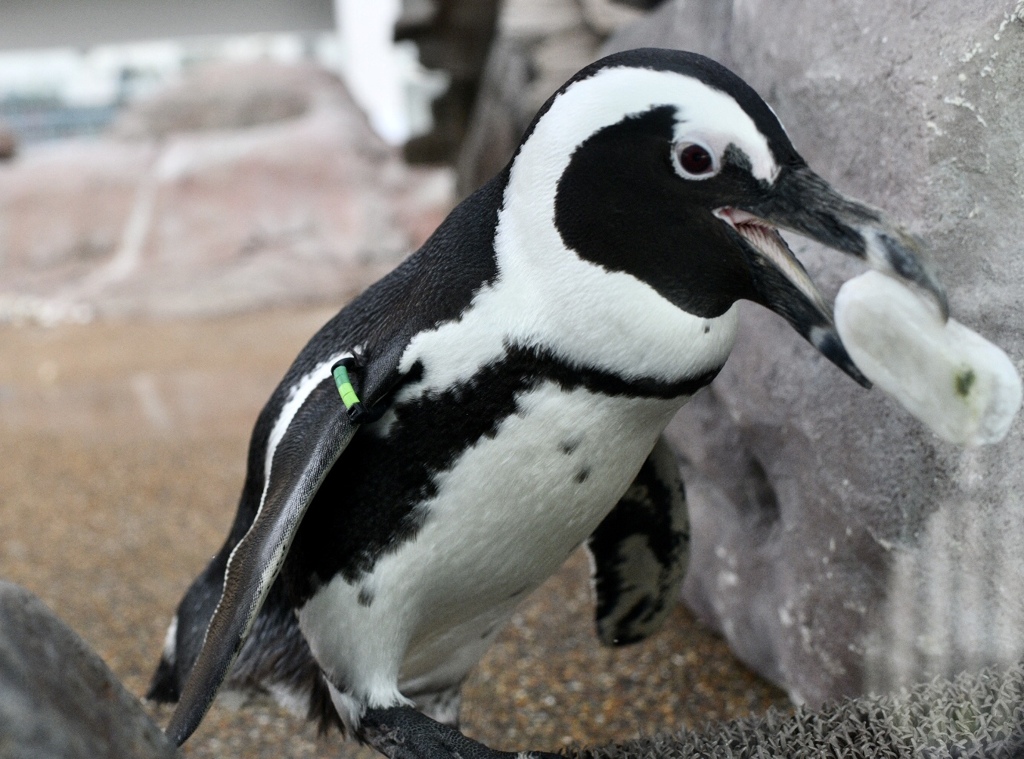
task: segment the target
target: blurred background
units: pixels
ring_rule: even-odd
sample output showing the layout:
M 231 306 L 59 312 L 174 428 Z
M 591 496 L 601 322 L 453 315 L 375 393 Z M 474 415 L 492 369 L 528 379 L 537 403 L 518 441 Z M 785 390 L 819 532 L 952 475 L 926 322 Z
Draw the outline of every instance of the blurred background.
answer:
M 177 600 L 224 537 L 240 493 L 248 434 L 260 408 L 301 346 L 342 304 L 417 248 L 464 193 L 502 166 L 535 110 L 566 78 L 593 58 L 613 30 L 643 16 L 643 9 L 612 2 L 401 0 L 146 2 L 105 1 L 92 3 L 12 2 L 0 9 L 0 575 L 31 589 L 82 635 L 137 697 L 143 695 Z M 725 643 L 680 606 L 664 636 L 620 651 L 601 650 L 595 641 L 586 560 L 580 556 L 530 601 L 466 688 L 466 732 L 501 748 L 562 747 L 572 741 L 603 742 L 786 704 L 785 696 L 736 662 Z M 187 747 L 188 757 L 335 756 L 359 752 L 335 735 L 320 737 L 302 720 L 264 702 L 239 710 L 219 704 Z M 161 725 L 170 711 L 149 707 Z
M 881 207 L 927 239 L 957 319 L 999 345 L 1024 369 L 1024 327 L 1019 306 L 1024 260 L 1024 0 L 793 0 L 298 0 L 98 0 L 88 3 L 16 0 L 0 4 L 0 577 L 29 587 L 76 629 L 136 695 L 143 694 L 176 602 L 226 534 L 243 478 L 247 438 L 256 414 L 302 345 L 342 304 L 417 248 L 458 200 L 503 167 L 537 108 L 569 75 L 606 52 L 648 45 L 693 49 L 725 63 L 764 95 L 811 166 L 841 190 Z M 693 527 L 693 553 L 681 603 L 662 633 L 637 646 L 600 650 L 594 637 L 585 557 L 578 555 L 527 603 L 465 687 L 466 733 L 501 749 L 556 749 L 575 741 L 594 744 L 802 703 L 812 705 L 989 666 L 1003 668 L 1024 659 L 1024 467 L 1024 424 L 1018 419 L 1001 445 L 967 451 L 942 442 L 881 393 L 858 390 L 770 313 L 742 304 L 742 328 L 734 354 L 716 382 L 687 406 L 669 428 L 684 470 Z M 346 756 L 359 751 L 266 703 L 237 711 L 220 703 L 185 749 L 188 757 Z M 793 248 L 826 295 L 860 271 L 857 263 L 795 238 Z

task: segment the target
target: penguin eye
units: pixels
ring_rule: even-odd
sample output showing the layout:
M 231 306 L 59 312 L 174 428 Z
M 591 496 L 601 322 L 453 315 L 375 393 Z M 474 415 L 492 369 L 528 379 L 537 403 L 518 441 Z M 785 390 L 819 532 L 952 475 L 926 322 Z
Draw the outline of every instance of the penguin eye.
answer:
M 680 172 L 684 177 L 693 178 L 707 178 L 716 172 L 715 160 L 710 151 L 702 144 L 692 143 L 682 143 L 676 146 L 676 158 Z

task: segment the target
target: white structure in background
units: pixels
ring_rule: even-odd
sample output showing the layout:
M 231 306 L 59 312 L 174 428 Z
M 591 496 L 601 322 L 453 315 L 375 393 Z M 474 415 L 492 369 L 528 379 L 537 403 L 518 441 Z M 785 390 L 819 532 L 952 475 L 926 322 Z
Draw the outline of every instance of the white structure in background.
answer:
M 189 65 L 215 60 L 235 61 L 272 60 L 288 63 L 308 59 L 315 51 L 337 49 L 337 34 L 321 31 L 311 40 L 309 35 L 290 33 L 269 33 L 228 36 L 192 37 L 183 39 L 97 45 L 83 49 L 61 48 L 0 53 L 0 121 L 7 121 L 26 143 L 70 135 L 83 135 L 102 131 L 122 103 L 143 97 L 175 81 Z
M 183 69 L 183 52 L 181 43 L 167 41 L 95 46 L 80 53 L 79 64 L 73 76 L 61 84 L 60 97 L 63 102 L 72 107 L 109 105 L 127 99 L 143 96 L 175 79 Z
M 399 144 L 418 134 L 428 131 L 431 124 L 430 104 L 447 86 L 445 74 L 428 71 L 421 66 L 413 43 L 394 43 L 393 29 L 401 11 L 401 0 L 335 0 L 335 12 L 341 43 L 341 71 L 355 100 L 367 113 L 374 130 L 390 143 Z
M 338 60 L 335 34 L 320 32 L 311 47 L 306 36 L 290 33 L 209 37 L 200 37 L 93 46 L 82 50 L 67 48 L 16 51 L 0 53 L 0 100 L 12 97 L 55 97 L 70 107 L 109 105 L 121 98 L 144 95 L 153 89 L 174 80 L 189 65 L 209 60 L 245 61 L 269 59 L 287 63 L 300 61 L 309 57 L 309 47 L 316 53 L 322 50 L 330 59 L 325 64 Z
M 386 140 L 395 145 L 428 130 L 431 124 L 430 103 L 447 87 L 444 75 L 425 71 L 418 61 L 414 44 L 393 42 L 393 27 L 400 11 L 400 0 L 334 0 L 337 32 L 261 33 L 97 45 L 83 49 L 65 48 L 0 52 L 0 119 L 6 118 L 27 141 L 101 130 L 117 104 L 145 95 L 176 80 L 187 66 L 210 60 L 274 60 L 287 63 L 311 58 L 344 78 L 357 103 L 367 112 L 371 125 Z M 59 105 L 69 123 L 48 127 L 40 113 L 23 113 L 25 101 L 48 101 Z M 83 119 L 85 109 L 94 109 L 87 124 Z

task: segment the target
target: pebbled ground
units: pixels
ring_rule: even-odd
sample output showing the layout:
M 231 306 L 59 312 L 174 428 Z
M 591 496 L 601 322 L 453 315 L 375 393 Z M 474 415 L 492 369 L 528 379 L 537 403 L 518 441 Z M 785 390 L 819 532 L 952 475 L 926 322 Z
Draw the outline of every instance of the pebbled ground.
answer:
M 242 480 L 247 436 L 260 406 L 303 343 L 332 312 L 318 307 L 206 320 L 0 329 L 0 576 L 33 590 L 93 646 L 133 694 L 143 694 L 172 612 L 185 587 L 219 545 L 232 516 Z M 575 555 L 563 570 L 528 600 L 469 681 L 464 692 L 463 725 L 467 733 L 499 749 L 558 749 L 575 741 L 595 745 L 664 730 L 760 712 L 772 705 L 788 709 L 786 696 L 739 665 L 723 643 L 680 607 L 662 632 L 642 644 L 616 650 L 601 648 L 594 637 L 586 557 Z M 195 759 L 221 757 L 373 757 L 375 753 L 342 742 L 336 734 L 318 738 L 313 727 L 268 703 L 233 709 L 219 702 L 186 748 L 185 755 Z M 170 709 L 149 707 L 162 725 Z

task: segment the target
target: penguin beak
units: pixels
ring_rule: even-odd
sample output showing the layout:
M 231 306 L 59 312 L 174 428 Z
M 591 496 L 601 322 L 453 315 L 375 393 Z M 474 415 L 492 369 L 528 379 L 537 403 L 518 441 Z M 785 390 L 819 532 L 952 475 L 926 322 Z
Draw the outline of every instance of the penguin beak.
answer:
M 791 326 L 827 358 L 862 386 L 869 388 L 871 384 L 855 365 L 842 344 L 833 322 L 831 311 L 820 292 L 775 227 L 747 212 L 732 208 L 721 208 L 714 214 L 730 225 L 743 240 L 743 246 L 758 302 L 785 318 Z
M 922 242 L 891 222 L 878 210 L 843 196 L 805 166 L 785 169 L 777 179 L 770 193 L 759 202 L 745 210 L 775 226 L 802 234 L 828 246 L 864 260 L 871 266 L 921 290 L 923 294 L 932 299 L 944 321 L 948 318 L 948 303 L 944 288 L 922 255 Z
M 778 233 L 777 228 L 789 230 L 866 261 L 869 265 L 917 288 L 934 303 L 943 320 L 948 319 L 948 304 L 944 288 L 921 254 L 921 244 L 916 238 L 887 220 L 880 211 L 843 196 L 805 166 L 785 168 L 768 192 L 753 203 L 716 209 L 715 215 L 730 226 L 742 239 L 755 290 L 761 303 L 782 316 L 826 357 L 865 388 L 871 385 L 855 366 L 844 348 L 832 321 L 831 310 L 803 267 Z

